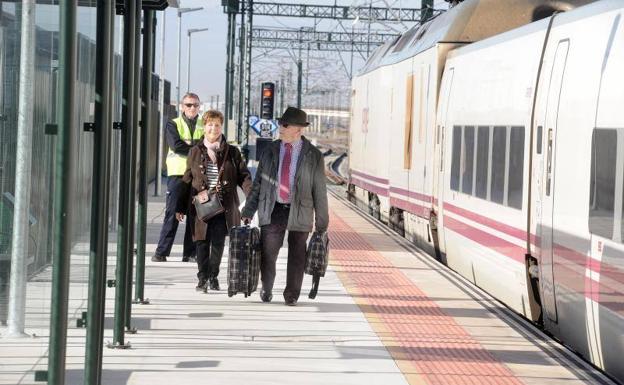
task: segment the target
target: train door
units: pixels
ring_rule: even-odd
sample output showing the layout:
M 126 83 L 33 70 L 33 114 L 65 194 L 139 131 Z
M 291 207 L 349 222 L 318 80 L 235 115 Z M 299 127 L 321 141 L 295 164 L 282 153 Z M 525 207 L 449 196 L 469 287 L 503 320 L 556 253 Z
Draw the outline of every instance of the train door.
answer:
M 538 134 L 542 131 L 545 155 L 542 183 L 541 222 L 538 228 L 538 235 L 541 241 L 540 276 L 540 281 L 542 288 L 544 314 L 551 321 L 557 324 L 558 320 L 556 301 L 554 267 L 553 215 L 555 204 L 554 198 L 555 180 L 556 138 L 560 95 L 568 52 L 569 44 L 568 40 L 559 41 L 553 60 L 550 75 L 550 79 L 545 88 L 547 95 L 545 102 L 545 108 L 542 121 L 538 121 Z M 543 131 L 539 127 L 543 127 Z
M 454 68 L 450 68 L 445 73 L 442 80 L 442 90 L 439 101 L 439 109 L 438 120 L 436 126 L 436 139 L 435 143 L 436 149 L 436 166 L 433 181 L 433 193 L 434 211 L 437 215 L 437 222 L 434 227 L 432 224 L 432 230 L 437 257 L 442 259 L 442 255 L 438 255 L 438 252 L 445 253 L 444 229 L 443 230 L 444 222 L 443 207 L 445 175 L 445 145 L 446 147 L 445 133 L 448 124 L 447 120 L 448 106 L 449 108 L 454 72 Z

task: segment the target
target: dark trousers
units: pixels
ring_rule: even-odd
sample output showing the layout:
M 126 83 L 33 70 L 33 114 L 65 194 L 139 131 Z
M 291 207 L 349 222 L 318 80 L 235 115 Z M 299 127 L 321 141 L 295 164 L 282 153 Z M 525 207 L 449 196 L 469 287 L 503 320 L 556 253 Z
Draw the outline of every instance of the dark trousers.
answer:
M 282 205 L 277 202 L 271 216 L 271 224 L 267 225 L 261 227 L 262 252 L 261 267 L 261 279 L 263 289 L 268 292 L 272 291 L 276 273 L 276 263 L 279 251 L 283 244 L 288 222 L 289 210 L 288 206 Z M 298 300 L 300 293 L 303 279 L 306 254 L 306 242 L 309 232 L 288 231 L 288 252 L 286 286 L 283 293 L 285 300 Z
M 218 276 L 225 244 L 225 240 L 227 233 L 227 227 L 224 213 L 220 214 L 209 220 L 207 227 L 206 239 L 202 240 L 196 241 L 198 271 L 197 275 L 200 280 L 215 278 Z
M 169 256 L 172 248 L 179 222 L 175 217 L 175 212 L 180 190 L 180 186 L 183 182 L 181 176 L 169 176 L 167 181 L 166 206 L 164 220 L 155 254 L 161 256 Z M 184 239 L 183 256 L 191 256 L 195 254 L 195 246 L 192 239 L 192 235 L 191 222 L 195 219 L 187 215 Z

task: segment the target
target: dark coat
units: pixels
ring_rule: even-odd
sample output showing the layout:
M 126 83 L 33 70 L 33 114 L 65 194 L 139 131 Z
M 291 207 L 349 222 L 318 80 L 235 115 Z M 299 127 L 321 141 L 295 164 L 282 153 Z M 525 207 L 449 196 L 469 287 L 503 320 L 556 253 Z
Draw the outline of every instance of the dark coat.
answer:
M 304 137 L 302 137 L 303 142 L 301 152 L 298 159 L 290 211 L 288 221 L 287 229 L 293 231 L 310 232 L 314 226 L 316 231 L 327 231 L 329 221 L 325 171 L 323 157 L 319 150 Z M 271 143 L 263 153 L 259 162 L 251 193 L 248 195 L 245 206 L 242 211 L 242 216 L 250 218 L 258 211 L 259 221 L 260 226 L 270 224 L 272 212 L 277 198 L 279 158 L 281 139 Z
M 251 175 L 237 147 L 229 145 L 223 138 L 217 153 L 217 162 L 219 169 L 224 167 L 221 179 L 222 193 L 222 203 L 225 209 L 225 216 L 227 228 L 240 225 L 241 218 L 239 208 L 240 203 L 237 192 L 237 186 L 241 186 L 246 196 L 250 192 L 252 185 Z M 197 218 L 192 200 L 202 189 L 204 185 L 209 185 L 207 178 L 201 171 L 200 166 L 203 152 L 207 154 L 207 150 L 202 141 L 190 150 L 187 160 L 187 168 L 182 180 L 182 186 L 176 212 L 187 214 L 195 220 L 192 224 L 194 241 L 206 239 L 207 224 Z M 224 163 L 225 152 L 229 147 L 228 158 Z M 206 154 L 205 158 L 210 161 Z

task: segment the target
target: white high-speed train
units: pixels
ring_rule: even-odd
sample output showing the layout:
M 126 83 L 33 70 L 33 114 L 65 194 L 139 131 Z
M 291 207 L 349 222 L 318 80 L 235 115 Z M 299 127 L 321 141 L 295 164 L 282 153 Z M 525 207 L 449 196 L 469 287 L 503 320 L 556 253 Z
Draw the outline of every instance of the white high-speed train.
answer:
M 426 24 L 414 28 L 379 48 L 353 82 L 349 161 L 349 196 L 372 214 L 519 313 L 536 322 L 606 372 L 624 382 L 624 116 L 624 0 L 581 1 L 513 0 L 468 0 Z

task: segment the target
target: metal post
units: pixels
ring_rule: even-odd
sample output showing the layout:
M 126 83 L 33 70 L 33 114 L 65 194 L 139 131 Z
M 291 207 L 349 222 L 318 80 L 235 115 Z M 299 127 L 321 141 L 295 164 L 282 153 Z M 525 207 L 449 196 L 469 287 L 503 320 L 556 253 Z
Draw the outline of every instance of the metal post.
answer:
M 302 48 L 303 28 L 301 28 L 299 32 L 299 48 L 297 66 L 298 73 L 297 74 L 297 108 L 301 109 L 302 87 Z
M 354 27 L 352 24 L 351 33 L 351 46 L 350 63 L 349 78 L 352 79 L 353 79 L 353 67 L 354 47 Z
M 190 92 L 190 85 L 191 57 L 191 43 L 192 45 L 191 36 L 192 32 L 189 30 L 187 30 L 187 36 L 188 40 L 187 43 L 188 47 L 187 58 L 187 93 Z
M 245 136 L 244 144 L 242 148 L 242 154 L 247 161 L 249 157 L 249 128 L 248 120 L 251 113 L 251 83 L 252 49 L 253 19 L 253 0 L 248 0 L 248 28 L 247 35 L 248 33 L 247 42 L 247 54 L 246 61 L 247 59 L 246 80 L 245 85 L 246 89 L 245 104 L 245 115 L 244 113 L 245 128 L 244 132 Z
M 246 45 L 247 52 L 246 63 L 247 67 L 246 72 L 246 79 L 245 84 L 246 88 L 245 107 L 245 120 L 247 120 L 251 113 L 251 89 L 252 87 L 251 82 L 252 60 L 252 50 L 253 46 L 252 42 L 253 24 L 253 0 L 248 0 L 248 14 L 247 47 Z M 246 124 L 245 144 L 248 145 L 248 138 L 249 126 L 250 125 Z
M 137 228 L 137 254 L 134 302 L 140 304 L 148 304 L 149 300 L 145 300 L 144 293 L 145 269 L 146 235 L 147 209 L 148 167 L 148 149 L 149 145 L 148 134 L 152 127 L 152 102 L 151 98 L 152 90 L 152 77 L 155 25 L 155 18 L 154 11 L 150 10 L 144 10 L 143 48 L 142 97 L 143 103 L 140 142 L 139 175 L 138 219 Z
M 242 8 L 241 9 L 241 26 L 239 30 L 239 37 L 240 41 L 239 48 L 239 80 L 238 89 L 239 93 L 238 100 L 238 110 L 237 133 L 237 141 L 240 146 L 242 142 L 243 121 L 246 125 L 248 120 L 244 116 L 244 83 L 245 61 L 246 50 L 245 49 L 246 34 L 245 23 L 245 2 L 241 1 Z
M 90 250 L 89 263 L 89 283 L 84 385 L 99 385 L 101 381 L 104 320 L 105 306 L 106 274 L 108 251 L 109 180 L 110 170 L 110 150 L 112 119 L 112 68 L 111 64 L 113 56 L 114 21 L 115 11 L 112 1 L 98 0 L 97 5 L 96 59 L 95 112 L 95 123 L 93 165 Z
M 29 230 L 28 224 L 30 200 L 31 170 L 33 127 L 34 71 L 35 41 L 35 0 L 26 0 L 22 3 L 21 22 L 20 75 L 16 158 L 14 207 L 10 280 L 10 291 L 8 315 L 8 336 L 15 337 L 23 337 L 27 336 L 24 331 L 27 282 L 27 266 Z
M 284 79 L 282 76 L 279 87 L 280 101 L 280 108 L 279 113 L 281 117 L 281 115 L 285 109 L 284 106 L 284 96 L 285 90 L 284 83 Z
M 166 15 L 164 11 L 161 13 L 162 17 L 162 22 L 160 38 L 161 44 L 159 78 L 159 97 L 158 101 L 159 111 L 159 128 L 157 158 L 157 168 L 155 186 L 155 196 L 162 196 L 162 185 L 161 181 L 162 169 L 162 161 L 164 140 L 165 120 L 164 92 L 165 76 L 164 72 L 165 64 L 165 27 Z
M 232 34 L 235 22 L 235 13 L 231 12 L 228 12 L 228 21 L 227 44 L 226 75 L 225 98 L 225 104 L 224 113 L 225 117 L 224 126 L 224 133 L 226 138 L 228 137 L 229 121 L 232 117 L 231 104 L 233 104 L 232 79 L 233 67 L 234 38 Z
M 57 113 L 57 124 L 55 180 L 53 193 L 54 225 L 54 242 L 52 260 L 52 289 L 48 369 L 48 385 L 65 385 L 65 376 L 69 277 L 69 269 L 72 227 L 71 223 L 73 203 L 72 198 L 74 154 L 74 139 L 76 135 L 75 110 L 76 38 L 76 22 L 77 0 L 67 0 L 59 3 L 60 22 L 59 39 L 59 55 Z
M 371 1 L 369 4 L 369 11 L 368 24 L 367 43 L 367 59 L 370 54 L 370 46 L 371 32 L 372 12 L 372 0 Z M 352 38 L 353 40 L 353 35 Z
M 141 68 L 140 64 L 141 48 L 141 16 L 142 0 L 136 0 L 135 14 L 134 47 L 134 72 L 133 106 L 134 110 L 132 123 L 129 177 L 128 208 L 127 213 L 128 217 L 127 256 L 126 286 L 127 290 L 125 299 L 126 309 L 126 332 L 133 334 L 137 331 L 132 325 L 132 319 L 131 315 L 132 305 L 132 299 L 133 265 L 135 253 L 135 220 L 137 191 L 136 187 L 137 171 L 137 149 L 139 129 L 139 119 L 141 115 L 141 98 L 140 94 Z
M 231 38 L 231 44 L 230 57 L 231 55 L 230 63 L 231 61 L 230 70 L 230 90 L 229 109 L 229 113 L 230 119 L 233 119 L 234 111 L 234 93 L 235 65 L 234 57 L 235 55 L 235 36 L 236 32 L 235 27 L 236 14 L 235 13 L 230 16 L 232 21 L 231 32 L 230 30 Z
M 129 290 L 127 286 L 127 268 L 128 250 L 131 244 L 128 238 L 130 231 L 128 220 L 129 203 L 128 199 L 129 191 L 132 143 L 131 132 L 134 128 L 135 101 L 134 96 L 135 56 L 135 42 L 136 20 L 135 16 L 136 2 L 132 0 L 125 0 L 123 61 L 122 118 L 120 175 L 118 228 L 116 273 L 115 286 L 115 312 L 113 334 L 113 342 L 107 346 L 111 348 L 127 348 L 131 346 L 125 342 L 125 326 L 127 314 L 126 300 Z
M 180 104 L 181 102 L 180 97 L 180 77 L 181 55 L 181 19 L 182 13 L 179 8 L 177 12 L 178 22 L 178 29 L 177 33 L 178 37 L 177 42 L 178 40 L 178 45 L 176 72 L 176 109 L 180 116 L 181 112 Z

